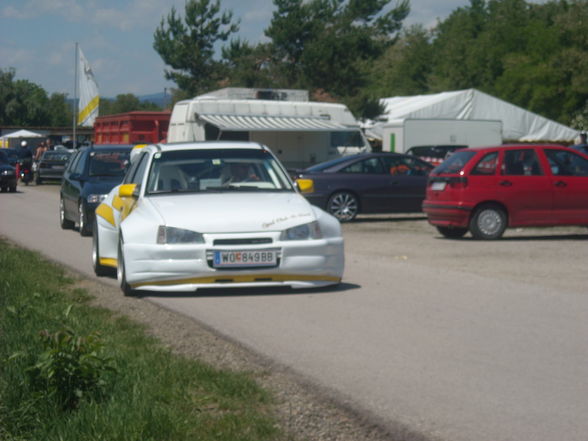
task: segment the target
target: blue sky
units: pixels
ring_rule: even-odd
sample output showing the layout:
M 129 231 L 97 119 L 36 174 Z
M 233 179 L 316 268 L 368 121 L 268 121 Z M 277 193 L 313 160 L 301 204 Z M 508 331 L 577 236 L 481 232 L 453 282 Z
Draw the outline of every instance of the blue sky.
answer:
M 183 15 L 185 0 L 1 0 L 0 5 L 0 69 L 16 68 L 16 78 L 29 80 L 43 87 L 48 93 L 59 92 L 73 96 L 74 82 L 74 43 L 78 42 L 95 75 L 101 96 L 112 97 L 122 93 L 141 95 L 163 92 L 164 88 L 175 87 L 164 79 L 164 64 L 153 48 L 153 34 L 163 17 L 167 16 L 173 6 Z M 263 39 L 263 31 L 269 24 L 274 7 L 271 0 L 221 0 L 221 8 L 233 11 L 235 17 L 241 20 L 239 37 L 254 43 Z M 428 27 L 433 26 L 438 18 L 444 19 L 457 7 L 469 5 L 469 0 L 411 0 L 411 13 L 405 25 L 420 23 Z

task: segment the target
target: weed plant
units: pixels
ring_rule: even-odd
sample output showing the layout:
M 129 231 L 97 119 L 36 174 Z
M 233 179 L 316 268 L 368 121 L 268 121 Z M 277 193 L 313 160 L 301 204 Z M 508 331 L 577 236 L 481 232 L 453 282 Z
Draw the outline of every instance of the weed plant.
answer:
M 74 281 L 69 279 L 61 268 L 43 260 L 36 254 L 13 247 L 0 240 L 0 439 L 4 441 L 28 440 L 35 441 L 68 441 L 91 440 L 125 441 L 176 440 L 260 441 L 284 439 L 271 415 L 271 400 L 268 394 L 257 385 L 250 374 L 218 370 L 206 364 L 173 355 L 153 338 L 147 336 L 144 328 L 123 316 L 118 316 L 109 311 L 88 306 L 88 294 L 73 287 Z

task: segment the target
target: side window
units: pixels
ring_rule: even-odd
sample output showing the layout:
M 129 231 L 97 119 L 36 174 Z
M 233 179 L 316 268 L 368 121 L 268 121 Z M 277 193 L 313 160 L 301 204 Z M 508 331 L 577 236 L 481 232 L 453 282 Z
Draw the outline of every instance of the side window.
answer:
M 143 180 L 144 175 L 148 161 L 148 154 L 143 153 L 138 160 L 136 169 L 131 173 L 129 173 L 130 180 L 127 182 L 136 184 L 140 186 Z
M 383 157 L 385 164 L 388 173 L 392 175 L 426 176 L 432 168 L 431 166 L 417 159 L 411 157 L 395 156 Z
M 572 152 L 560 150 L 546 149 L 545 151 L 551 168 L 552 174 L 558 176 L 588 176 L 588 160 Z
M 74 173 L 83 174 L 86 161 L 85 159 L 88 157 L 87 152 L 80 152 L 77 157 L 75 162 L 72 167 L 72 172 Z
M 498 152 L 493 152 L 487 154 L 479 161 L 471 172 L 471 175 L 495 175 L 498 161 Z
M 342 169 L 341 172 L 346 173 L 355 173 L 376 174 L 380 174 L 384 173 L 384 171 L 381 163 L 377 157 L 374 157 L 359 161 L 358 161 Z
M 409 168 L 408 174 L 412 176 L 427 176 L 433 167 L 426 163 L 422 161 L 416 159 L 410 158 L 403 158 L 403 161 Z
M 535 176 L 543 174 L 534 149 L 522 149 L 520 150 L 506 150 L 504 153 L 504 157 L 502 167 L 502 175 L 517 176 Z
M 79 151 L 75 153 L 74 153 L 71 158 L 68 164 L 67 168 L 67 172 L 70 173 L 74 170 L 77 163 L 78 162 L 81 155 Z

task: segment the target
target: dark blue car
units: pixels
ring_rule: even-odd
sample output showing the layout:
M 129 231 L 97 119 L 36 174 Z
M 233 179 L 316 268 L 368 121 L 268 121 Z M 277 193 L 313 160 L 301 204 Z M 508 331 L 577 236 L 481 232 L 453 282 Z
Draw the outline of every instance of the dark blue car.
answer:
M 312 166 L 295 174 L 303 195 L 313 204 L 332 214 L 343 222 L 352 221 L 359 213 L 397 213 L 422 212 L 421 204 L 425 197 L 428 174 L 433 169 L 432 165 L 411 155 L 381 152 L 379 153 L 366 153 L 343 157 Z
M 64 173 L 60 193 L 60 224 L 63 229 L 72 229 L 77 225 L 81 236 L 91 235 L 94 221 L 94 211 L 110 191 L 114 187 L 120 184 L 122 180 L 130 162 L 130 153 L 133 147 L 132 145 L 97 145 L 82 147 L 74 153 L 68 164 Z

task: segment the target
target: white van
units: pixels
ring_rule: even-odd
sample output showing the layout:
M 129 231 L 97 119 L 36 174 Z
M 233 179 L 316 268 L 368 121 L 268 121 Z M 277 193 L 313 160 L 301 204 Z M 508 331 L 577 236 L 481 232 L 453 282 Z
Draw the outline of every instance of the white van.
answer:
M 226 88 L 212 93 L 176 103 L 172 112 L 167 138 L 167 142 L 218 140 L 235 140 L 259 142 L 269 147 L 288 168 L 301 168 L 341 156 L 370 150 L 370 146 L 357 121 L 346 106 L 342 104 L 317 102 L 309 102 L 307 91 Z

